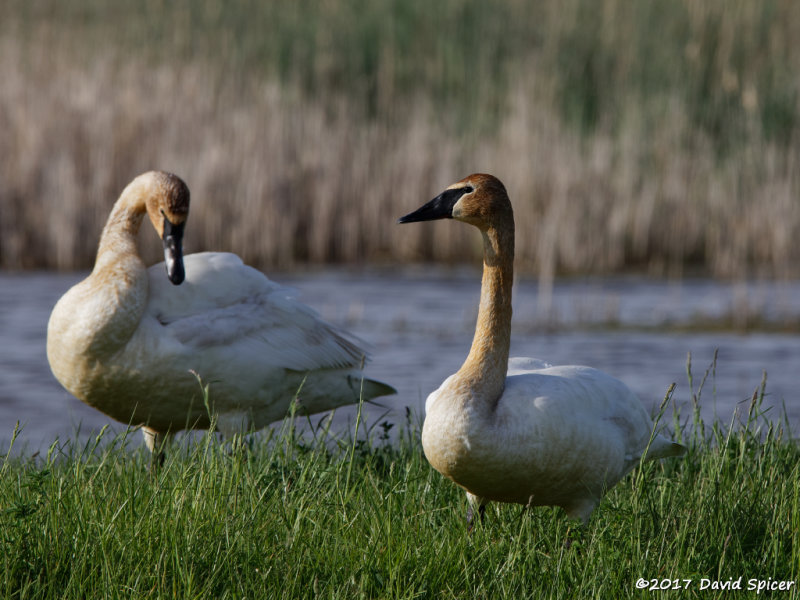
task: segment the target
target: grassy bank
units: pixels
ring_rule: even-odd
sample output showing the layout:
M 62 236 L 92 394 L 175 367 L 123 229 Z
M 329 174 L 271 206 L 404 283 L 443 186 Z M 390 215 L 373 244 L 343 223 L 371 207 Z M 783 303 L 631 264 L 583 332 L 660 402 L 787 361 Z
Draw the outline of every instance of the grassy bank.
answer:
M 720 598 L 731 592 L 701 590 L 704 581 L 755 580 L 797 581 L 800 575 L 800 449 L 780 427 L 765 424 L 756 395 L 733 428 L 718 424 L 681 429 L 688 456 L 638 468 L 607 495 L 584 531 L 575 531 L 560 509 L 536 508 L 522 515 L 519 507 L 491 505 L 485 524 L 467 536 L 464 525 L 465 501 L 462 492 L 431 469 L 423 457 L 415 428 L 408 422 L 392 446 L 383 443 L 390 426 L 374 423 L 367 441 L 355 443 L 345 438 L 297 438 L 288 424 L 270 439 L 258 437 L 246 458 L 210 437 L 171 451 L 163 468 L 155 474 L 145 470 L 149 457 L 138 447 L 139 435 L 80 447 L 55 443 L 46 457 L 7 460 L 0 465 L 0 596 L 7 598 L 320 598 L 571 598 L 652 597 L 653 591 L 636 591 L 639 578 L 685 589 L 660 593 L 663 597 Z
M 455 0 L 431 4 L 423 0 L 234 3 L 140 0 L 120 6 L 94 0 L 28 2 L 11 0 L 0 9 L 0 268 L 86 268 L 92 261 L 99 232 L 113 199 L 133 176 L 152 167 L 174 170 L 186 179 L 195 197 L 187 243 L 190 249 L 228 249 L 262 268 L 326 262 L 465 261 L 480 251 L 464 228 L 406 230 L 393 222 L 454 180 L 476 170 L 494 172 L 508 185 L 517 212 L 519 268 L 542 273 L 607 273 L 632 268 L 673 275 L 698 267 L 723 277 L 798 275 L 800 230 L 799 115 L 800 13 L 791 0 L 637 3 L 584 0 L 539 2 Z M 147 258 L 159 257 L 154 245 Z

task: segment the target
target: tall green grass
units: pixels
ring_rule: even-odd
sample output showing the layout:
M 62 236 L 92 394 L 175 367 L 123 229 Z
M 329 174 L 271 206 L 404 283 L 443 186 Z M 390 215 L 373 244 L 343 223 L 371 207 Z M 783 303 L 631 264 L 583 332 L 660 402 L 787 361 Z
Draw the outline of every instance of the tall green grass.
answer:
M 139 0 L 118 4 L 89 0 L 74 2 L 8 0 L 0 6 L 0 266 L 6 268 L 87 268 L 109 206 L 128 181 L 147 168 L 173 169 L 187 180 L 195 199 L 187 242 L 196 249 L 228 249 L 261 267 L 288 267 L 299 263 L 470 260 L 481 251 L 463 230 L 433 235 L 428 227 L 409 231 L 394 226 L 394 219 L 473 170 L 495 172 L 508 186 L 518 214 L 520 269 L 545 273 L 603 273 L 633 268 L 674 275 L 695 267 L 721 277 L 797 275 L 800 218 L 798 210 L 799 107 L 800 13 L 792 0 L 630 3 L 619 0 L 516 1 L 334 0 L 330 2 L 179 1 Z
M 760 409 L 765 392 L 763 384 L 731 424 L 702 424 L 697 413 L 675 416 L 678 436 L 690 448 L 687 457 L 642 465 L 610 491 L 582 531 L 558 509 L 491 505 L 485 522 L 467 535 L 464 520 L 466 505 L 463 492 L 430 468 L 421 453 L 416 425 L 408 421 L 389 444 L 390 423 L 365 424 L 359 437 L 329 435 L 324 426 L 299 435 L 290 419 L 273 435 L 254 438 L 245 454 L 211 436 L 171 449 L 161 470 L 148 472 L 149 457 L 142 448 L 132 449 L 126 436 L 88 442 L 84 447 L 57 443 L 39 459 L 7 458 L 0 467 L 0 596 L 10 598 L 249 598 L 465 598 L 573 598 L 652 597 L 653 591 L 636 589 L 637 580 L 691 580 L 687 589 L 659 593 L 669 598 L 725 598 L 730 592 L 701 590 L 702 579 L 715 580 L 799 580 L 800 568 L 800 449 L 781 424 L 767 421 Z M 695 405 L 701 402 L 705 378 L 691 388 Z

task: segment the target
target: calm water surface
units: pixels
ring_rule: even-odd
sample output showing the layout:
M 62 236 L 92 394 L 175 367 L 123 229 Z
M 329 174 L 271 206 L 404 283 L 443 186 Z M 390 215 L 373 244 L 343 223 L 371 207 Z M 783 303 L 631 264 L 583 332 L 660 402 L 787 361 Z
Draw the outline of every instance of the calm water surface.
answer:
M 684 416 L 690 415 L 691 390 L 686 375 L 687 354 L 691 352 L 695 391 L 718 349 L 715 374 L 709 376 L 701 395 L 702 415 L 730 422 L 737 407 L 744 413 L 766 370 L 768 418 L 780 420 L 784 406 L 794 433 L 800 432 L 800 335 L 775 333 L 711 333 L 693 329 L 691 324 L 746 309 L 774 322 L 796 321 L 800 312 L 800 283 L 721 284 L 698 279 L 669 283 L 638 278 L 585 279 L 556 282 L 545 321 L 536 281 L 522 280 L 515 285 L 512 355 L 537 357 L 554 364 L 584 364 L 599 368 L 625 381 L 649 408 L 657 407 L 672 381 L 677 384 L 674 400 Z M 296 289 L 298 298 L 315 308 L 325 319 L 341 325 L 370 343 L 373 350 L 367 373 L 396 387 L 399 395 L 380 401 L 392 410 L 386 416 L 379 407 L 368 407 L 368 419 L 403 422 L 407 406 L 421 416 L 426 395 L 460 366 L 470 346 L 479 297 L 480 275 L 474 271 L 448 272 L 420 269 L 391 273 L 328 271 L 297 275 L 278 275 L 271 277 Z M 70 396 L 54 379 L 47 364 L 45 349 L 47 319 L 56 299 L 86 274 L 0 274 L 0 444 L 6 449 L 17 421 L 24 427 L 14 449 L 30 453 L 48 447 L 55 439 L 87 439 L 107 424 L 118 433 L 126 428 Z M 353 421 L 353 408 L 338 409 L 335 426 L 344 429 Z

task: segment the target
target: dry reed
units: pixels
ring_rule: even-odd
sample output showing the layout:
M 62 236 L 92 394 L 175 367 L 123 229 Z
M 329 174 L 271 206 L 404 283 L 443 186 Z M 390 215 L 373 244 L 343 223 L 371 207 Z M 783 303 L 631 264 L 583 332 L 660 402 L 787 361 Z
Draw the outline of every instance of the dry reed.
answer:
M 476 79 L 476 94 L 500 109 L 472 128 L 468 117 L 486 114 L 484 103 L 453 117 L 448 107 L 458 103 L 452 89 L 439 95 L 427 87 L 400 93 L 401 71 L 409 65 L 382 45 L 372 103 L 332 84 L 322 90 L 248 66 L 246 59 L 236 69 L 203 56 L 156 57 L 104 40 L 101 51 L 88 49 L 73 40 L 85 25 L 48 21 L 0 31 L 0 268 L 80 269 L 92 265 L 98 236 L 113 201 L 127 182 L 142 171 L 155 168 L 173 171 L 185 179 L 194 195 L 186 250 L 231 250 L 259 267 L 285 269 L 301 263 L 389 263 L 419 261 L 473 261 L 480 250 L 477 239 L 462 228 L 400 228 L 394 222 L 451 182 L 473 171 L 493 172 L 506 182 L 516 209 L 518 268 L 550 278 L 557 273 L 608 273 L 632 268 L 676 276 L 696 266 L 717 277 L 797 276 L 800 263 L 799 140 L 790 121 L 784 136 L 768 136 L 768 120 L 755 118 L 750 70 L 726 71 L 737 60 L 729 39 L 751 15 L 720 19 L 708 101 L 697 105 L 714 107 L 720 89 L 736 101 L 733 121 L 747 130 L 734 140 L 699 126 L 683 89 L 662 89 L 657 112 L 629 88 L 602 100 L 599 107 L 578 106 L 578 128 L 567 110 L 569 71 L 554 72 L 552 68 L 581 27 L 581 2 L 576 0 L 555 20 L 553 6 L 541 13 L 553 24 L 553 37 L 526 50 L 524 57 L 508 61 L 502 89 L 493 91 Z M 633 25 L 615 23 L 628 4 L 605 0 L 596 36 L 620 55 L 599 87 L 618 85 L 631 60 Z M 324 47 L 313 61 L 321 83 L 332 81 Z M 703 56 L 704 36 L 685 47 L 689 62 Z M 148 261 L 159 259 L 158 245 L 151 240 L 141 246 Z M 488 75 L 492 58 L 477 54 L 478 74 Z M 689 23 L 697 27 L 714 16 L 689 13 Z M 435 62 L 419 67 L 436 75 L 448 70 Z M 775 39 L 791 44 L 791 28 Z M 800 56 L 792 46 L 780 51 Z

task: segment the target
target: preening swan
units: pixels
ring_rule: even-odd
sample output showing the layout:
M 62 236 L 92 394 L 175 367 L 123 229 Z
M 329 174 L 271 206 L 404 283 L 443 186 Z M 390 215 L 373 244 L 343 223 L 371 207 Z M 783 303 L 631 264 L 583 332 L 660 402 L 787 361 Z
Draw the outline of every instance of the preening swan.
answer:
M 47 355 L 54 376 L 74 396 L 120 422 L 143 426 L 145 441 L 152 452 L 166 434 L 188 428 L 209 428 L 210 421 L 194 371 L 210 386 L 210 411 L 218 416 L 217 428 L 227 435 L 251 427 L 260 428 L 284 417 L 299 389 L 299 405 L 310 414 L 396 392 L 389 385 L 363 378 L 361 369 L 366 354 L 357 341 L 319 318 L 313 310 L 293 299 L 287 290 L 229 253 L 200 253 L 182 257 L 182 236 L 189 209 L 189 189 L 179 177 L 163 172 L 147 172 L 128 184 L 113 208 L 101 236 L 95 266 L 90 276 L 70 289 L 56 304 L 48 324 Z M 165 247 L 165 262 L 146 268 L 137 253 L 136 236 L 146 212 Z
M 682 455 L 686 448 L 657 434 L 650 442 L 653 424 L 638 398 L 620 381 L 598 370 L 580 366 L 551 366 L 531 358 L 509 358 L 511 324 L 514 245 L 514 223 L 512 207 L 503 183 L 491 175 L 474 174 L 452 185 L 431 201 L 398 221 L 404 223 L 450 218 L 477 226 L 483 236 L 484 262 L 479 312 L 472 347 L 462 367 L 427 398 L 422 438 L 424 452 L 432 467 L 465 489 L 470 505 L 467 522 L 471 525 L 474 506 L 482 516 L 488 501 L 561 506 L 569 515 L 586 523 L 603 494 L 639 463 L 646 450 L 646 460 Z

